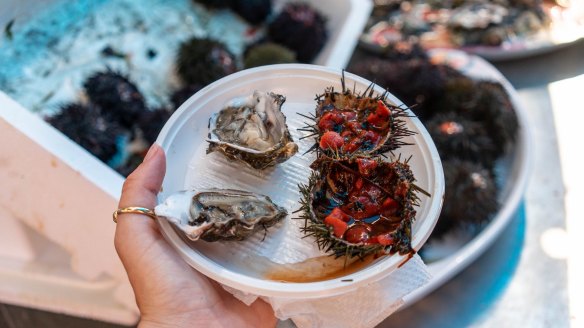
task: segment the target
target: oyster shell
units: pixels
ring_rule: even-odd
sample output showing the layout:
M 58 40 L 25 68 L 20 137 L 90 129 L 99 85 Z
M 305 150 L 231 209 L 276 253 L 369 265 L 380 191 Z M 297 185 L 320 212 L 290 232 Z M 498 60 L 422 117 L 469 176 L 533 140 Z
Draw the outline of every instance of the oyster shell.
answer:
M 269 197 L 245 191 L 226 189 L 211 189 L 204 191 L 183 191 L 173 194 L 155 208 L 156 215 L 165 218 L 182 231 L 191 240 L 201 239 L 209 242 L 221 240 L 244 240 L 259 229 L 265 229 L 277 223 L 287 215 L 287 211 L 273 203 Z
M 262 169 L 285 161 L 294 155 L 298 150 L 298 146 L 294 143 L 286 125 L 286 118 L 281 111 L 281 107 L 285 100 L 285 96 L 265 92 L 256 91 L 248 97 L 236 99 L 210 118 L 208 139 L 209 145 L 207 152 L 220 151 L 230 158 L 236 160 L 241 160 L 256 169 Z

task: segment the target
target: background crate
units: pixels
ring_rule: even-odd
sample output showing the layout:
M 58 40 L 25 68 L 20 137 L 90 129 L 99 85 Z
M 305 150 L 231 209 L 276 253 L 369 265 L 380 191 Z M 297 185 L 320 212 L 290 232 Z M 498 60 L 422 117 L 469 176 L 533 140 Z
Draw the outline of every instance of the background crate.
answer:
M 138 318 L 134 297 L 125 273 L 113 246 L 114 225 L 111 221 L 111 213 L 116 208 L 124 178 L 38 117 L 0 91 L 0 179 L 3 188 L 0 192 L 0 302 L 14 304 L 123 324 L 134 324 Z M 372 8 L 371 0 L 312 0 L 311 4 L 326 14 L 331 35 L 325 47 L 314 63 L 343 69 L 347 64 Z M 54 1 L 4 0 L 0 6 L 0 26 L 5 26 L 11 19 L 31 19 Z M 275 1 L 277 7 L 288 1 Z

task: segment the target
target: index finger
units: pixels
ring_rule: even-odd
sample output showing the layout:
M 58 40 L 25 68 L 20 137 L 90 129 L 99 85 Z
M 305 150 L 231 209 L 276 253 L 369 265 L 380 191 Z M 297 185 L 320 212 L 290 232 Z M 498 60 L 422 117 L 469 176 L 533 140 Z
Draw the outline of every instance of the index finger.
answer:
M 156 204 L 156 197 L 161 187 L 165 172 L 166 166 L 166 161 L 164 152 L 160 146 L 154 144 L 150 149 L 143 162 L 126 180 L 123 187 L 121 198 L 119 204 L 119 208 L 130 207 L 144 207 L 152 210 Z M 140 214 L 120 214 L 117 221 L 115 238 L 115 242 L 118 253 L 123 260 L 127 252 L 137 249 L 141 249 L 143 245 L 148 245 L 154 240 L 159 238 L 156 222 L 146 215 Z

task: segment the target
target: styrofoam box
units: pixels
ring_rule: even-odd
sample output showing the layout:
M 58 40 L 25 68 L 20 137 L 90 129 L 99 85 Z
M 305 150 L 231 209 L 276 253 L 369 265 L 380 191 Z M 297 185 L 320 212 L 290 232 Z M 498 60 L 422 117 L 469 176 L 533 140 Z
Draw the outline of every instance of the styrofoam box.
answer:
M 114 225 L 111 220 L 111 213 L 115 210 L 124 178 L 42 120 L 0 91 L 0 179 L 2 186 L 0 193 L 0 302 L 9 303 L 123 324 L 134 324 L 139 318 L 133 295 L 125 273 L 113 246 Z M 340 68 L 346 65 L 372 8 L 371 0 L 314 0 L 309 2 L 327 14 L 331 34 L 329 41 L 316 60 L 316 64 Z M 4 0 L 0 6 L 0 26 L 5 26 L 12 18 L 25 19 L 31 18 L 53 0 L 40 3 L 33 0 Z M 276 7 L 281 6 L 284 1 L 276 1 Z

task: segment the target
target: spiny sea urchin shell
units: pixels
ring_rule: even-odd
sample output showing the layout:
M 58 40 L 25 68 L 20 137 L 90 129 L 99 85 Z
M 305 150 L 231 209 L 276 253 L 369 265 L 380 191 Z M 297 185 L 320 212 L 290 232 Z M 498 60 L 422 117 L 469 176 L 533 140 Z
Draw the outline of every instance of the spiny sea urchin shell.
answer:
M 287 3 L 277 17 L 268 25 L 268 38 L 272 41 L 283 45 L 296 52 L 298 60 L 305 63 L 311 62 L 324 46 L 328 38 L 328 34 L 326 26 L 326 19 L 318 11 L 308 4 L 304 3 Z
M 272 0 L 233 0 L 231 3 L 231 9 L 238 14 L 248 22 L 253 25 L 257 25 L 265 21 L 265 20 L 272 11 Z
M 385 59 L 392 61 L 400 61 L 417 59 L 424 60 L 428 60 L 428 55 L 426 51 L 418 42 L 404 41 L 400 41 L 386 46 L 381 54 Z
M 491 135 L 482 123 L 466 119 L 453 112 L 437 114 L 425 124 L 443 160 L 453 158 L 457 158 L 481 163 L 487 167 L 492 167 L 497 157 L 498 153 Z
M 389 91 L 408 106 L 412 107 L 412 111 L 421 119 L 424 120 L 428 119 L 435 114 L 437 100 L 444 96 L 446 82 L 453 77 L 458 76 L 462 76 L 462 74 L 447 65 L 435 65 L 428 61 L 419 59 L 395 62 L 384 59 L 374 58 L 368 58 L 367 60 L 363 60 L 351 66 L 349 71 L 375 82 Z
M 116 171 L 121 175 L 125 177 L 129 176 L 139 165 L 143 162 L 145 154 L 139 153 L 132 153 L 126 160 L 123 164 L 115 168 Z
M 494 179 L 493 173 L 479 164 L 466 161 L 461 161 L 457 159 L 443 161 L 443 165 L 446 187 L 443 208 L 432 235 L 433 238 L 437 238 L 454 229 L 463 229 L 476 226 L 486 222 L 491 219 L 493 214 L 497 211 L 499 205 L 497 199 L 497 190 Z
M 309 124 L 300 130 L 313 133 L 303 138 L 315 136 L 316 144 L 308 151 L 316 151 L 332 158 L 342 159 L 373 156 L 392 151 L 405 144 L 401 139 L 407 136 L 414 135 L 412 131 L 408 130 L 403 117 L 407 116 L 406 108 L 402 108 L 387 102 L 387 93 L 379 94 L 374 93 L 374 83 L 365 89 L 362 93 L 346 88 L 344 74 L 341 79 L 342 89 L 339 93 L 333 87 L 327 88 L 322 95 L 317 95 L 317 106 L 314 115 L 310 116 L 302 115 L 306 118 L 313 120 L 315 124 Z
M 101 108 L 102 114 L 108 117 L 108 119 L 116 121 L 128 128 L 131 127 L 137 118 L 146 108 L 145 102 L 143 97 L 136 85 L 125 76 L 119 73 L 109 70 L 102 72 L 98 72 L 92 75 L 85 81 L 83 85 L 85 92 L 92 103 L 97 105 Z
M 498 155 L 502 154 L 508 145 L 512 143 L 515 139 L 516 133 L 518 126 L 518 121 L 509 96 L 502 85 L 498 82 L 484 81 L 474 81 L 469 78 L 457 78 L 448 82 L 445 89 L 445 95 L 439 105 L 440 108 L 451 110 L 466 118 L 482 123 L 491 135 L 493 139 Z
M 144 112 L 140 117 L 137 123 L 137 128 L 141 131 L 141 135 L 148 144 L 153 144 L 155 141 L 166 122 L 171 116 L 173 112 L 169 109 L 165 108 L 158 108 L 160 109 L 149 110 Z
M 269 42 L 267 43 L 258 44 L 249 48 L 246 52 L 244 63 L 245 68 L 249 68 L 267 65 L 289 63 L 293 63 L 297 62 L 295 53 L 289 49 L 281 45 Z
M 519 125 L 517 116 L 514 109 L 511 99 L 504 87 L 499 82 L 485 81 L 478 81 L 477 86 L 478 109 L 476 117 L 480 120 L 485 122 L 487 130 L 492 133 L 496 146 L 501 154 L 516 138 Z
M 201 85 L 188 85 L 183 87 L 182 87 L 174 92 L 171 96 L 170 98 L 175 110 L 177 109 L 186 101 L 193 95 L 203 88 Z
M 305 220 L 304 233 L 315 238 L 319 248 L 336 256 L 363 256 L 382 253 L 391 254 L 398 253 L 403 255 L 415 253 L 411 245 L 412 232 L 411 227 L 416 214 L 414 207 L 418 205 L 419 200 L 417 195 L 418 187 L 414 184 L 415 179 L 407 162 L 384 162 L 378 159 L 356 158 L 346 161 L 339 161 L 321 156 L 311 167 L 315 170 L 307 185 L 300 185 L 302 212 L 300 219 Z
M 236 71 L 236 63 L 234 55 L 228 51 L 224 45 L 216 40 L 196 38 L 196 37 L 188 40 L 182 43 L 178 51 L 176 58 L 176 72 L 185 84 L 194 85 L 207 85 L 219 79 Z
M 52 116 L 47 118 L 47 122 L 92 154 L 104 162 L 110 161 L 119 151 L 118 146 L 117 139 L 126 132 L 115 122 L 108 121 L 102 116 L 99 109 L 94 106 L 88 106 L 77 103 L 70 103 L 62 106 L 60 112 Z

